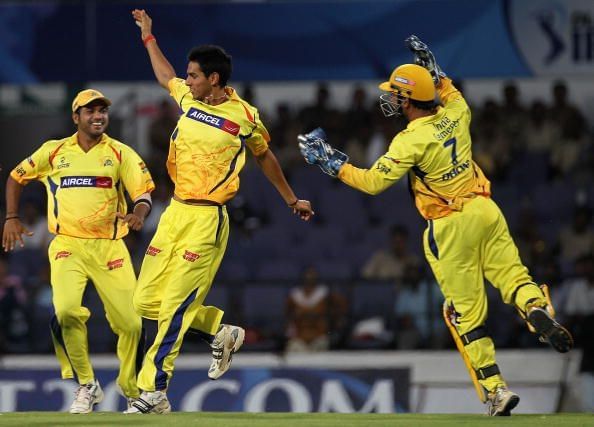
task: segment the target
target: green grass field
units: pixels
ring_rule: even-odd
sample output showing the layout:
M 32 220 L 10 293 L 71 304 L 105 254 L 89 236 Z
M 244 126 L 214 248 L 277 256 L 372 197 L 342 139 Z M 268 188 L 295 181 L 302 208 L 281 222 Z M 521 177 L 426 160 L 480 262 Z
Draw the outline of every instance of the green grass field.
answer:
M 246 426 L 282 427 L 301 426 L 323 427 L 374 426 L 435 426 L 439 427 L 478 426 L 536 426 L 541 427 L 594 426 L 594 414 L 516 415 L 504 418 L 462 414 L 348 414 L 310 413 L 306 414 L 286 413 L 214 413 L 210 412 L 200 413 L 174 413 L 167 415 L 126 415 L 115 413 L 100 412 L 87 415 L 72 415 L 64 413 L 45 412 L 0 413 L 0 426 L 113 426 L 122 425 L 145 426 L 161 426 L 172 425 L 209 427 Z

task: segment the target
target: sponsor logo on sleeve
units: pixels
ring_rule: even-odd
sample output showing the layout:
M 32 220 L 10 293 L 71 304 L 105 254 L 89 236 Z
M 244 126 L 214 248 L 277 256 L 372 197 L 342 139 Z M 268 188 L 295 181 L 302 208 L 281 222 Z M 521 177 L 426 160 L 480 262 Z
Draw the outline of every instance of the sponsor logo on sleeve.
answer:
M 19 177 L 23 177 L 26 173 L 26 171 L 23 167 L 19 165 L 15 170 Z
M 145 163 L 145 162 L 142 161 L 138 163 L 138 164 L 140 168 L 142 173 L 147 173 L 149 172 L 147 167 Z
M 111 177 L 84 176 L 66 176 L 61 178 L 60 188 L 93 187 L 100 188 L 104 188 L 108 189 L 113 187 L 113 181 Z
M 199 254 L 191 252 L 192 251 L 185 250 L 185 252 L 182 258 L 190 262 L 195 262 L 200 256 Z
M 66 258 L 70 256 L 71 254 L 71 252 L 67 251 L 59 251 L 56 253 L 55 260 L 63 258 Z
M 162 252 L 162 250 L 153 246 L 148 245 L 150 246 L 147 248 L 146 255 L 153 256 L 155 256 L 161 252 Z
M 35 163 L 32 158 L 33 157 L 28 157 L 27 160 L 28 164 L 33 168 L 37 165 Z
M 108 261 L 107 266 L 109 270 L 112 270 L 123 267 L 124 259 L 122 258 L 118 259 L 116 259 L 114 260 Z
M 239 134 L 240 126 L 232 121 L 215 115 L 209 114 L 205 112 L 194 107 L 191 107 L 186 114 L 186 117 L 203 123 L 221 130 L 234 136 L 236 136 Z

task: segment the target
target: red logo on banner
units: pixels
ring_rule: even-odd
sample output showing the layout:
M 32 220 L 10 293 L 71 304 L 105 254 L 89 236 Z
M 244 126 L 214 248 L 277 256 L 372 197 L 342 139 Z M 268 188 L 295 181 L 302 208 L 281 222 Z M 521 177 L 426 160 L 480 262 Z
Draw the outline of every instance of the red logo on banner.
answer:
M 55 260 L 62 258 L 66 258 L 71 255 L 71 252 L 67 251 L 60 251 L 56 253 Z
M 118 259 L 110 261 L 107 264 L 107 266 L 109 270 L 113 270 L 117 268 L 121 268 L 123 265 L 124 259 L 122 258 L 120 259 Z
M 191 252 L 187 250 L 186 250 L 183 256 L 184 259 L 190 262 L 195 262 L 200 256 L 199 254 Z
M 152 246 L 150 246 L 147 248 L 146 255 L 153 256 L 155 256 L 161 252 L 162 252 L 162 250 Z

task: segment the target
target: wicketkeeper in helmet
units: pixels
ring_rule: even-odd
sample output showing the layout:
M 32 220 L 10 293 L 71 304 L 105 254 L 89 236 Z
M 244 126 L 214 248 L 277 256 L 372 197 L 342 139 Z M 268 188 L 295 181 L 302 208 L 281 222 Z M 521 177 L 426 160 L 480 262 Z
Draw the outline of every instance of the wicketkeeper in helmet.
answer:
M 348 162 L 348 156 L 328 145 L 323 129 L 319 128 L 308 134 L 299 136 L 299 147 L 307 163 L 317 165 L 326 173 L 361 191 L 376 196 L 407 174 L 417 209 L 428 223 L 423 239 L 425 254 L 445 298 L 444 317 L 468 368 L 480 399 L 488 405 L 488 415 L 507 415 L 519 403 L 519 396 L 508 389 L 496 362 L 494 344 L 485 327 L 487 312 L 486 279 L 499 290 L 505 303 L 514 305 L 527 323 L 529 328 L 559 352 L 568 352 L 574 344 L 570 333 L 556 322 L 546 287 L 537 285 L 522 262 L 500 209 L 491 198 L 490 183 L 472 157 L 470 130 L 471 111 L 462 95 L 441 70 L 429 48 L 414 35 L 405 40 L 415 59 L 415 63 L 401 65 L 394 70 L 387 81 L 378 86 L 384 93 L 380 98 L 382 111 L 387 116 L 403 115 L 409 122 L 407 128 L 395 136 L 386 153 L 379 158 L 370 169 L 357 168 Z

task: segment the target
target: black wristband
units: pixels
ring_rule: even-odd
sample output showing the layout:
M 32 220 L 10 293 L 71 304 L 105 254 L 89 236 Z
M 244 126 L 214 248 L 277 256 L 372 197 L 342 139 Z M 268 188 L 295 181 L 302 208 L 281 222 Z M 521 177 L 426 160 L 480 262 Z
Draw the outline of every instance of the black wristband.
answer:
M 13 219 L 20 219 L 20 216 L 18 215 L 15 215 L 11 216 L 7 216 L 5 219 L 5 221 Z

